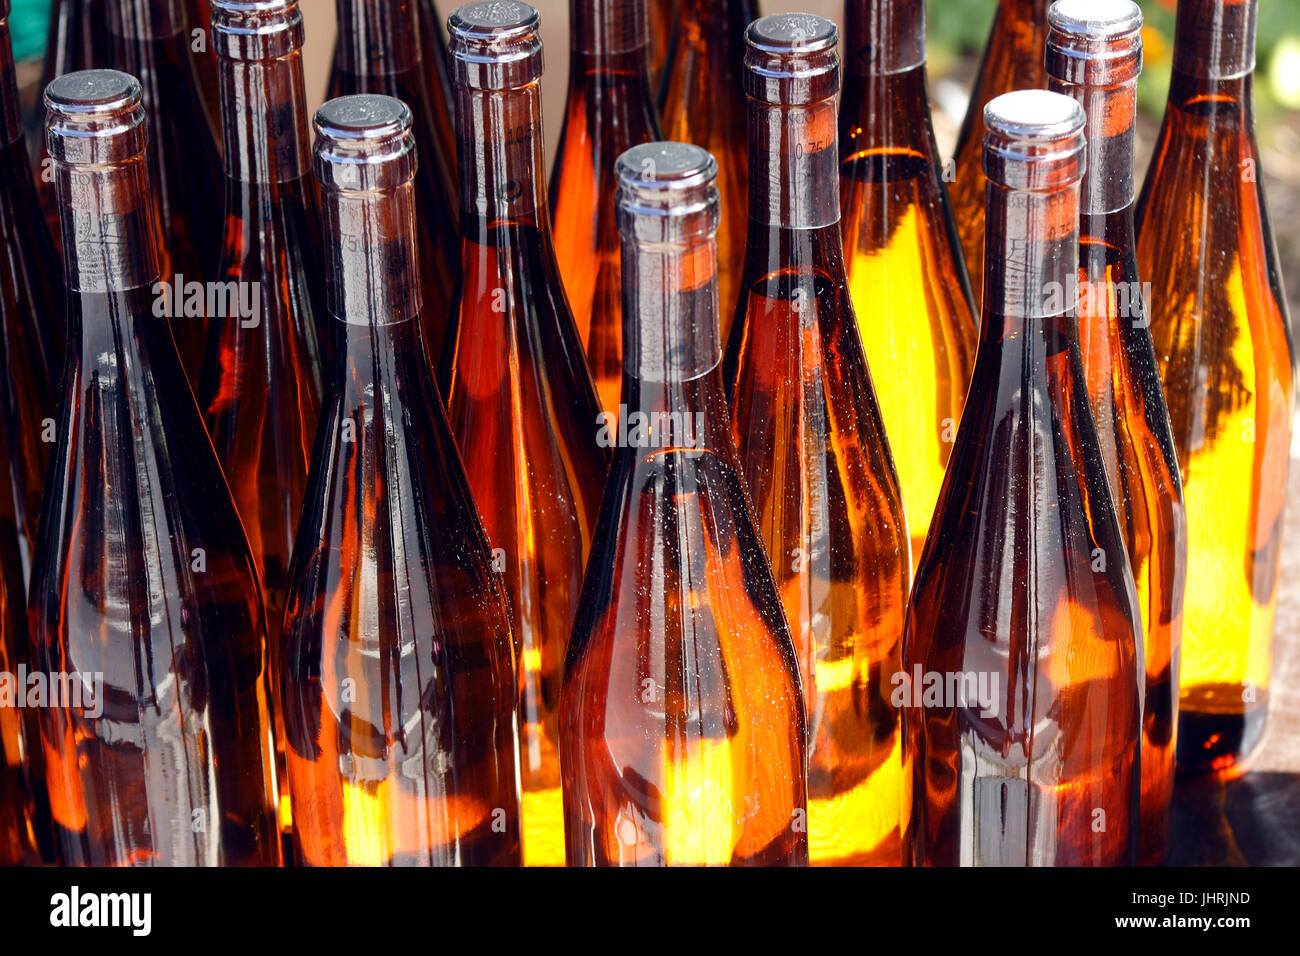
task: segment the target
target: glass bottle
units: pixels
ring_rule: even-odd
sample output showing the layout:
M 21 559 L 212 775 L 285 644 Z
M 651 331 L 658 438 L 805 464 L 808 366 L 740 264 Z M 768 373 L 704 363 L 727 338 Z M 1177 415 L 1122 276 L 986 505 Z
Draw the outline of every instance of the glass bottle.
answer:
M 649 18 L 649 59 L 652 86 L 655 90 L 659 89 L 667 58 L 671 34 L 680 6 L 680 0 L 649 0 L 648 12 Z
M 214 126 L 218 126 L 221 120 L 220 105 L 220 86 L 214 39 L 211 35 L 211 0 L 188 0 L 186 13 L 188 18 L 187 35 L 190 52 L 199 86 L 208 113 Z
M 518 672 L 523 816 L 524 860 L 527 865 L 565 864 L 558 752 L 558 703 L 565 648 L 572 628 L 608 465 L 608 451 L 596 444 L 599 404 L 560 278 L 545 201 L 541 99 L 542 51 L 538 13 L 529 4 L 499 1 L 464 5 L 450 17 L 452 69 L 461 138 L 463 293 L 448 333 L 454 345 L 442 372 L 449 419 L 498 572 L 511 603 Z
M 109 66 L 112 60 L 108 22 L 108 0 L 52 0 L 40 87 L 42 91 L 54 78 L 72 72 Z M 54 184 L 53 168 L 44 143 L 43 118 L 40 110 L 31 110 L 27 131 L 33 156 L 36 162 L 37 190 L 48 231 L 56 244 L 60 241 L 58 200 Z
M 241 524 L 182 367 L 168 321 L 153 314 L 159 277 L 147 174 L 145 113 L 139 81 L 116 71 L 86 71 L 59 77 L 45 91 L 48 145 L 54 160 L 62 208 L 71 342 L 65 370 L 62 409 L 33 565 L 29 616 L 35 666 L 49 674 L 66 674 L 78 690 L 39 713 L 49 794 L 63 862 L 80 865 L 278 865 L 280 856 L 275 824 L 276 780 L 266 666 L 264 616 L 256 575 Z
M 659 103 L 664 137 L 669 140 L 690 142 L 709 150 L 719 164 L 718 186 L 721 200 L 721 219 L 718 235 L 720 324 L 725 348 L 737 308 L 744 308 L 740 283 L 745 261 L 748 190 L 747 119 L 744 86 L 745 29 L 760 16 L 758 0 L 683 0 L 675 20 L 660 89 Z
M 614 211 L 614 163 L 629 147 L 660 139 L 659 122 L 649 88 L 647 0 L 570 0 L 570 61 L 566 109 L 549 188 L 557 256 L 564 285 L 604 411 L 617 414 L 622 378 L 622 318 L 620 242 Z
M 941 172 L 926 88 L 924 3 L 919 0 L 851 0 L 846 4 L 848 71 L 840 113 L 840 187 L 849 292 L 900 480 L 914 562 L 919 561 L 969 386 L 977 339 L 977 313 Z
M 986 109 L 987 245 L 982 326 L 971 391 L 914 585 L 903 642 L 903 671 L 894 677 L 894 702 L 903 708 L 905 774 L 910 774 L 910 817 L 904 832 L 904 861 L 914 865 L 1131 865 L 1136 862 L 1143 682 L 1142 624 L 1082 368 L 1073 295 L 1077 287 L 1079 190 L 1084 171 L 1084 111 L 1072 98 L 1044 91 L 1018 91 L 993 99 Z
M 982 166 L 984 131 L 983 109 L 992 98 L 1010 91 L 1045 88 L 1046 82 L 1043 55 L 1047 26 L 1047 10 L 1053 0 L 998 0 L 998 5 L 949 171 L 945 174 L 960 240 L 977 304 L 982 300 L 983 264 L 985 233 L 985 176 Z
M 211 282 L 220 259 L 223 233 L 222 184 L 224 180 L 216 136 L 202 97 L 193 60 L 186 9 L 181 0 L 110 0 L 110 19 L 114 68 L 138 78 L 142 84 L 144 108 L 152 120 L 147 151 L 150 182 L 158 209 L 155 221 L 160 272 L 175 294 L 192 282 Z M 197 389 L 206 350 L 209 324 L 205 309 L 181 308 L 178 299 L 172 299 L 172 329 L 190 384 Z
M 519 865 L 521 858 L 514 657 L 508 610 L 430 370 L 421 349 L 419 261 L 416 250 L 416 142 L 410 108 L 389 96 L 355 95 L 329 101 L 316 113 L 316 173 L 321 182 L 327 250 L 329 310 L 339 325 L 295 552 L 284 626 L 282 688 L 296 857 L 309 865 Z
M 698 146 L 652 142 L 629 150 L 617 161 L 619 227 L 623 238 L 625 325 L 623 408 L 603 418 L 603 439 L 616 446 L 567 659 L 561 693 L 561 753 L 568 865 L 806 865 L 808 858 L 805 715 L 794 644 L 751 513 L 729 427 L 721 376 L 714 235 L 719 221 L 716 162 Z
M 1133 220 L 1133 153 L 1137 80 L 1142 67 L 1141 10 L 1132 0 L 1060 0 L 1050 8 L 1046 66 L 1051 90 L 1075 97 L 1087 113 L 1087 172 L 1081 185 L 1079 335 L 1083 369 L 1103 459 L 1135 583 L 1143 623 L 1145 672 L 1140 853 L 1143 864 L 1157 864 L 1167 851 L 1174 780 L 1183 594 L 1187 565 L 1187 530 L 1179 468 L 1139 281 Z
M 1163 125 L 1136 210 L 1138 272 L 1151 287 L 1151 329 L 1182 474 L 1189 533 L 1189 560 L 1184 608 L 1177 763 L 1181 772 L 1236 771 L 1263 735 L 1269 695 L 1279 567 L 1295 401 L 1294 340 L 1263 192 L 1253 114 L 1256 10 L 1255 0 L 1181 0 L 1178 7 L 1173 74 Z
M 449 70 L 447 45 L 434 0 L 417 0 L 417 12 L 420 18 L 419 29 L 422 41 L 422 55 L 430 92 L 430 107 L 434 116 L 440 153 L 444 154 L 452 175 L 456 175 L 457 145 L 454 124 L 454 104 Z
M 53 388 L 61 368 L 64 307 L 62 273 L 37 197 L 24 138 L 9 28 L 10 0 L 0 0 L 0 383 L 0 560 L 0 675 L 16 674 L 19 664 L 30 669 L 26 614 L 26 591 L 39 519 L 45 471 L 57 432 Z M 30 838 L 41 837 L 41 856 L 49 858 L 48 818 L 35 709 L 9 706 L 0 698 L 0 778 L 0 792 L 25 795 L 23 815 L 0 821 L 0 864 L 9 858 L 16 845 L 24 855 L 35 850 Z M 11 800 L 0 796 L 0 818 L 4 817 Z
M 900 864 L 901 751 L 897 710 L 890 707 L 889 677 L 897 671 L 911 572 L 907 527 L 894 466 L 849 298 L 840 232 L 836 99 L 840 77 L 837 27 L 826 19 L 793 13 L 760 19 L 748 28 L 745 78 L 750 117 L 750 198 L 744 310 L 739 312 L 724 367 L 741 470 L 794 640 L 808 721 L 808 841 L 813 865 Z
M 331 98 L 361 94 L 387 95 L 405 101 L 412 111 L 420 161 L 416 176 L 417 236 L 424 307 L 419 318 L 430 362 L 436 363 L 442 354 L 447 326 L 459 280 L 459 242 L 454 140 L 449 119 L 438 120 L 439 108 L 446 105 L 429 88 L 430 79 L 424 60 L 421 20 L 415 0 L 336 0 L 339 37 L 329 89 Z
M 302 57 L 303 23 L 297 0 L 212 0 L 211 38 L 219 66 L 226 175 L 226 230 L 219 274 L 228 289 L 226 316 L 211 316 L 211 339 L 198 402 L 245 528 L 261 584 L 268 625 L 268 658 L 281 764 L 283 770 L 283 722 L 278 703 L 279 641 L 292 550 L 303 499 L 321 401 L 323 350 L 319 330 L 329 330 L 323 283 L 323 255 L 316 184 L 311 175 Z M 281 829 L 287 832 L 288 793 L 282 792 L 280 814 Z

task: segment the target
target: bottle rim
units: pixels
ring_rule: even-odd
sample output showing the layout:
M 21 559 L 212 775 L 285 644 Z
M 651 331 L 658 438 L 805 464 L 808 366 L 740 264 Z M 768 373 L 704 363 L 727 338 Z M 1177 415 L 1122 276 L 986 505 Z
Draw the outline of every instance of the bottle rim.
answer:
M 1066 83 L 1084 84 L 1117 85 L 1136 81 L 1143 64 L 1141 32 L 1144 20 L 1141 8 L 1132 0 L 1056 0 L 1049 9 L 1045 60 L 1048 74 Z
M 777 105 L 797 105 L 818 102 L 835 96 L 840 85 L 839 28 L 833 21 L 809 14 L 787 13 L 759 18 L 749 25 L 745 34 L 745 91 L 752 99 Z
M 304 44 L 304 29 L 299 0 L 210 0 L 211 18 L 210 25 L 215 55 L 238 60 L 258 60 L 279 58 L 302 49 Z
M 117 70 L 85 70 L 66 74 L 54 79 L 44 90 L 43 101 L 47 111 L 45 128 L 47 149 L 54 160 L 72 165 L 91 165 L 121 161 L 143 153 L 146 145 L 146 112 L 143 105 L 141 84 L 134 76 Z
M 532 5 L 514 0 L 489 0 L 465 4 L 454 11 L 448 19 L 449 53 L 454 83 L 478 89 L 510 89 L 537 82 L 543 74 L 543 48 L 540 32 L 540 14 Z
M 315 168 L 322 187 L 346 190 L 378 190 L 395 188 L 414 180 L 416 168 L 416 150 L 411 109 L 403 102 L 393 97 L 375 94 L 355 94 L 329 100 L 318 109 L 314 117 L 315 143 Z
M 1086 115 L 1081 105 L 1072 97 L 1045 90 L 1019 90 L 997 96 L 987 104 L 984 111 L 986 130 L 983 148 L 983 163 L 986 176 L 993 182 L 1015 189 L 1053 189 L 1080 182 L 1085 171 Z

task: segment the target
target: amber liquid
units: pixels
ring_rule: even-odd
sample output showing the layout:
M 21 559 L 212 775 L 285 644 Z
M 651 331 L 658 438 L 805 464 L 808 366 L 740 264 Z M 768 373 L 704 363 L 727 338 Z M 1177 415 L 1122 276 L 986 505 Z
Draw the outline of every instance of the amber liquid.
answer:
M 731 410 L 741 469 L 793 636 L 808 718 L 808 833 L 810 862 L 828 865 L 899 865 L 899 819 L 902 777 L 898 712 L 889 704 L 889 678 L 897 672 L 911 571 L 906 527 L 896 474 L 845 287 L 838 229 L 780 230 L 752 222 L 745 280 L 750 292 L 738 344 Z
M 1235 769 L 1262 736 L 1271 671 L 1279 566 L 1295 394 L 1292 335 L 1260 181 L 1249 76 L 1215 82 L 1175 71 L 1161 134 L 1137 210 L 1139 274 L 1151 285 L 1151 327 L 1184 485 L 1190 553 L 1184 610 L 1178 767 L 1182 771 L 1201 773 Z
M 151 317 L 153 298 L 148 287 L 125 292 L 78 293 L 72 297 L 72 329 L 77 337 L 66 371 L 63 409 L 31 584 L 31 628 L 35 665 L 45 671 L 103 675 L 100 717 L 87 707 L 50 707 L 41 712 L 41 730 L 56 834 L 64 863 L 80 865 L 278 865 L 280 858 L 275 822 L 275 782 L 261 602 L 246 541 L 165 321 Z
M 521 759 L 523 790 L 524 860 L 529 865 L 563 865 L 565 859 L 558 754 L 558 706 L 564 653 L 576 614 L 583 573 L 606 476 L 608 453 L 595 445 L 599 405 L 559 279 L 549 237 L 527 222 L 490 222 L 463 212 L 465 290 L 455 325 L 458 343 L 450 377 L 448 415 L 493 555 L 493 561 L 511 601 L 519 670 Z
M 603 409 L 617 414 L 622 383 L 622 286 L 620 244 L 614 209 L 614 163 L 620 154 L 632 146 L 662 138 L 650 93 L 646 49 L 614 54 L 584 53 L 575 44 L 570 59 L 568 100 L 549 190 L 557 258 L 566 291 Z M 629 9 L 640 6 L 639 1 L 621 4 Z
M 489 553 L 419 341 L 417 318 L 388 325 L 347 325 L 341 329 L 320 423 L 295 559 L 284 630 L 283 691 L 296 852 L 307 865 L 518 865 L 520 856 L 513 656 L 506 605 L 491 572 Z
M 901 486 L 913 562 L 919 561 L 965 402 L 975 353 L 977 316 L 946 193 L 941 181 L 932 129 L 915 118 L 930 116 L 923 65 L 887 76 L 852 75 L 846 86 L 840 114 L 842 230 L 849 290 Z
M 710 151 L 718 164 L 718 187 L 722 205 L 718 241 L 718 291 L 722 340 L 727 343 L 732 323 L 741 299 L 741 283 L 745 260 L 749 171 L 746 101 L 743 74 L 745 28 L 760 16 L 758 0 L 683 0 L 674 24 L 661 82 L 659 102 L 664 139 L 692 143 Z
M 161 281 L 205 282 L 214 278 L 221 255 L 224 224 L 222 201 L 224 177 L 215 134 L 200 93 L 186 32 L 168 38 L 151 40 L 113 36 L 117 46 L 114 67 L 139 78 L 143 89 L 143 99 L 149 118 L 149 178 L 157 206 L 156 227 Z M 184 316 L 172 319 L 172 328 L 188 379 L 197 391 L 207 349 L 209 323 L 206 316 Z M 148 8 L 148 0 L 125 0 L 127 9 L 141 3 Z
M 1134 578 L 1144 631 L 1145 685 L 1142 760 L 1142 863 L 1155 864 L 1167 850 L 1170 804 L 1173 794 L 1183 598 L 1187 567 L 1187 529 L 1178 464 L 1142 299 L 1138 292 L 1131 205 L 1113 214 L 1082 216 L 1080 281 L 1084 290 L 1079 309 L 1080 349 L 1088 392 L 1117 515 Z
M 392 96 L 405 102 L 413 113 L 418 165 L 415 181 L 421 285 L 423 304 L 420 317 L 423 337 L 430 361 L 436 363 L 444 348 L 446 330 L 460 278 L 454 143 L 448 121 L 445 129 L 437 117 L 439 105 L 446 109 L 430 91 L 415 0 L 382 0 L 386 9 L 381 17 L 372 9 L 376 0 L 339 0 L 339 21 L 343 26 L 330 80 L 328 98 L 365 93 Z M 344 52 L 341 44 L 352 42 L 356 47 Z
M 1047 12 L 1052 0 L 1000 0 L 953 157 L 953 177 L 948 187 L 960 240 L 977 304 L 982 301 L 985 216 L 985 177 L 982 167 L 982 154 L 985 129 L 983 111 L 989 101 L 1001 94 L 1015 90 L 1044 88 L 1046 84 L 1044 53 L 1047 31 Z

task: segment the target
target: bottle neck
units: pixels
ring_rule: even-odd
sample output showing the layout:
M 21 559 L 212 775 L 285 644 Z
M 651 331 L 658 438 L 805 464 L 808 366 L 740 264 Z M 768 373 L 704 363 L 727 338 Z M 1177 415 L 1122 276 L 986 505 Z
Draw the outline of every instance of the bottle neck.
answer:
M 838 167 L 837 111 L 834 99 L 803 105 L 776 105 L 749 98 L 750 220 L 762 226 L 799 230 L 819 229 L 838 223 L 840 218 Z
M 183 38 L 188 22 L 183 0 L 117 0 L 118 16 L 109 18 L 110 29 L 120 37 L 134 41 L 147 41 L 178 40 Z
M 106 164 L 74 166 L 55 162 L 55 182 L 59 200 L 66 282 L 69 292 L 95 294 L 123 292 L 154 285 L 160 275 L 152 220 L 153 210 L 147 186 L 147 164 L 143 153 L 122 161 Z
M 1220 81 L 1238 80 L 1252 73 L 1255 66 L 1257 0 L 1178 0 L 1173 63 L 1175 74 L 1182 74 L 1194 81 L 1216 83 Z
M 841 114 L 848 160 L 865 159 L 872 155 L 910 153 L 930 158 L 933 152 L 925 68 L 923 64 L 897 73 L 852 74 L 847 78 Z
M 572 52 L 596 59 L 637 57 L 646 58 L 648 49 L 649 27 L 647 0 L 570 0 L 570 42 Z
M 414 0 L 337 0 L 336 10 L 339 29 L 338 64 L 343 71 L 352 75 L 385 76 L 403 74 L 419 68 L 422 58 L 420 20 Z
M 924 67 L 926 61 L 924 3 L 920 0 L 851 0 L 846 6 L 847 20 L 845 39 L 846 72 L 853 78 L 884 77 L 908 72 Z
M 721 400 L 719 367 L 721 356 L 717 295 L 717 241 L 712 233 L 702 232 L 696 236 L 657 243 L 623 237 L 624 378 L 623 395 L 629 410 L 652 411 L 705 411 L 698 404 Z
M 327 268 L 329 308 L 334 318 L 351 326 L 385 326 L 410 321 L 418 316 L 421 306 L 419 262 L 416 252 L 414 184 L 411 180 L 399 186 L 382 190 L 345 190 L 325 188 L 322 197 L 323 222 L 329 241 Z
M 1073 97 L 1083 107 L 1086 117 L 1086 169 L 1080 192 L 1080 210 L 1083 215 L 1100 216 L 1129 207 L 1134 199 L 1134 144 L 1137 85 L 1136 77 L 1127 82 L 1110 85 L 1087 83 L 1070 83 L 1049 77 L 1049 90 Z
M 23 134 L 21 110 L 8 18 L 0 19 L 0 148 L 6 147 L 17 141 Z
M 1073 312 L 1077 300 L 1078 278 L 1079 183 L 1042 190 L 1009 188 L 989 179 L 986 188 L 987 202 L 983 317 L 980 341 L 997 344 L 1006 333 L 1034 321 Z
M 291 181 L 304 177 L 309 169 L 310 153 L 306 113 L 306 97 L 301 52 L 295 50 L 284 56 L 259 60 L 219 58 L 222 127 L 224 135 L 224 159 L 227 177 L 232 182 L 265 184 Z
M 457 88 L 456 101 L 461 199 L 465 230 L 474 230 L 479 225 L 505 221 L 524 222 L 540 228 L 546 228 L 546 208 L 542 191 L 543 147 L 540 85 L 535 82 L 518 88 L 502 90 L 476 89 L 461 85 Z

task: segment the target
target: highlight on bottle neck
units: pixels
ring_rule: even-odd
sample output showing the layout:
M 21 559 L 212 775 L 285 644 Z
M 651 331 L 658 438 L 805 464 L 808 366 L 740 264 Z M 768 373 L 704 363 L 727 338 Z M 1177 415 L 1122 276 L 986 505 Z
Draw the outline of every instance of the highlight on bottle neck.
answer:
M 275 60 L 301 51 L 304 43 L 303 21 L 298 0 L 210 0 L 211 18 L 211 42 L 216 56 L 239 61 L 260 61 Z
M 750 155 L 750 218 L 759 223 L 797 229 L 823 228 L 839 221 L 837 97 L 840 83 L 839 33 L 831 20 L 805 14 L 781 14 L 755 20 L 745 32 L 744 84 L 749 99 Z
M 876 76 L 897 74 L 924 66 L 926 61 L 924 0 L 850 0 L 847 4 L 847 24 L 846 53 L 849 71 L 855 75 Z
M 648 0 L 570 0 L 571 49 L 577 53 L 600 55 L 626 54 L 647 49 L 649 40 Z
M 404 102 L 388 96 L 364 94 L 336 98 L 322 105 L 315 116 L 315 171 L 321 186 L 328 250 L 329 305 L 334 318 L 356 325 L 384 325 L 409 320 L 419 314 L 420 298 L 413 188 L 417 164 L 411 112 Z
M 526 3 L 491 0 L 466 4 L 455 10 L 448 21 L 449 43 L 453 82 L 475 90 L 511 90 L 538 82 L 543 74 L 543 53 L 540 30 L 540 17 L 536 9 Z
M 23 134 L 21 110 L 8 20 L 10 15 L 10 0 L 0 0 L 0 147 L 8 146 L 19 139 Z
M 665 382 L 693 379 L 717 366 L 721 356 L 717 311 L 717 261 L 716 238 L 720 217 L 717 162 L 708 151 L 684 143 L 662 142 L 638 145 L 623 153 L 616 162 L 616 216 L 623 242 L 624 373 L 642 381 Z
M 1082 184 L 1081 207 L 1084 214 L 1102 215 L 1126 208 L 1134 199 L 1134 166 L 1133 155 L 1137 83 L 1142 67 L 1142 11 L 1132 0 L 1057 0 L 1050 9 L 1045 63 L 1051 90 L 1075 98 L 1087 114 L 1087 174 Z
M 213 47 L 218 59 L 225 169 L 230 178 L 245 182 L 283 182 L 306 176 L 309 166 L 309 140 L 306 123 L 304 77 L 301 56 L 304 38 L 303 20 L 297 0 L 211 0 L 211 34 Z
M 72 72 L 54 80 L 45 88 L 46 144 L 53 163 L 60 206 L 67 283 L 70 290 L 84 292 L 126 291 L 152 284 L 158 277 L 157 253 L 154 244 L 145 155 L 147 140 L 146 119 L 140 82 L 128 74 L 110 70 Z
M 419 67 L 422 57 L 419 19 L 414 0 L 336 0 L 336 14 L 339 27 L 338 64 L 346 73 L 356 76 L 384 76 L 405 73 Z
M 984 314 L 1021 318 L 1044 318 L 1073 312 L 1077 298 L 1079 187 L 1086 168 L 1085 115 L 1081 106 L 1071 98 L 1050 91 L 1023 90 L 997 96 L 986 105 L 983 165 L 987 180 L 987 197 Z
M 188 22 L 183 0 L 117 0 L 110 7 L 109 28 L 119 36 L 139 40 L 159 40 L 173 38 L 183 33 Z
M 1195 78 L 1213 80 L 1234 80 L 1251 74 L 1255 67 L 1257 15 L 1257 0 L 1178 0 L 1174 48 L 1174 70 Z

